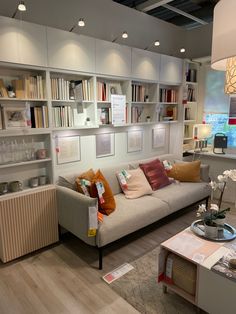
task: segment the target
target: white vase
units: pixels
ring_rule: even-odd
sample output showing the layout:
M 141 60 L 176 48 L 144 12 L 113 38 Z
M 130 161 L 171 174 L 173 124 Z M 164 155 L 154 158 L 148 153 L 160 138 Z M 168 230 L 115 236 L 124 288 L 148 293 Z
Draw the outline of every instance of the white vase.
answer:
M 209 238 L 213 239 L 218 237 L 218 226 L 210 226 L 204 223 L 205 229 L 205 235 L 208 239 Z
M 223 230 L 224 225 L 226 221 L 226 220 L 225 216 L 224 218 L 217 218 L 215 221 L 216 225 L 217 223 L 218 229 L 219 230 Z

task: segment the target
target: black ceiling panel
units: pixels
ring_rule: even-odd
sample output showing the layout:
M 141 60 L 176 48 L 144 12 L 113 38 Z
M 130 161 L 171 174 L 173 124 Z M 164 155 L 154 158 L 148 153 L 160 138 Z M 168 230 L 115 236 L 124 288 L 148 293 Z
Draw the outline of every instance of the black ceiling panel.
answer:
M 184 12 L 192 15 L 208 23 L 212 22 L 213 18 L 213 12 L 215 4 L 220 0 L 172 0 L 167 4 L 174 7 Z M 146 13 L 157 18 L 171 23 L 178 26 L 186 28 L 192 28 L 200 26 L 201 24 L 193 20 L 175 12 L 168 9 L 163 6 L 161 6 L 147 12 Z M 147 1 L 148 0 L 112 0 L 118 3 L 128 6 L 135 9 L 139 5 Z

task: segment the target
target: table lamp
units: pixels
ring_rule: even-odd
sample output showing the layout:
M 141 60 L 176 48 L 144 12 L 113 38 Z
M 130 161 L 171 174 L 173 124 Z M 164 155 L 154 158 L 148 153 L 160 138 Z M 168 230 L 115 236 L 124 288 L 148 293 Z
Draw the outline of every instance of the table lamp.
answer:
M 195 152 L 197 150 L 203 151 L 204 148 L 207 148 L 207 140 L 211 135 L 212 128 L 210 124 L 207 124 L 204 123 L 200 124 L 195 124 L 193 127 L 193 134 L 194 144 L 194 148 Z M 207 151 L 206 149 L 205 151 Z

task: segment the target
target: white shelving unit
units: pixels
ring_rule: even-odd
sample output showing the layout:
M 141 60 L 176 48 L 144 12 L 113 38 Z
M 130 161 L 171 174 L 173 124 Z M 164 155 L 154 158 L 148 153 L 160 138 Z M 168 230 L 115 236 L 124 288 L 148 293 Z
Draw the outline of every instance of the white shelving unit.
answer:
M 185 94 L 184 98 L 183 119 L 183 151 L 189 150 L 193 148 L 193 125 L 197 123 L 198 107 L 198 77 L 199 65 L 196 63 L 185 59 L 184 80 L 184 86 Z

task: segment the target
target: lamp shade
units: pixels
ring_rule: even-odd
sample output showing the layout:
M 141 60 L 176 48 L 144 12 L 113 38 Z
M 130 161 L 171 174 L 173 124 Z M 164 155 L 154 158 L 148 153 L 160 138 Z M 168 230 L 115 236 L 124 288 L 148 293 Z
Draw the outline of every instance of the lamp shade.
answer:
M 236 30 L 235 16 L 236 8 L 236 0 L 222 0 L 215 5 L 214 13 L 213 26 L 212 49 L 212 53 L 211 64 L 213 69 L 217 70 L 221 70 L 226 71 L 227 59 L 236 56 L 236 42 L 235 38 Z
M 193 138 L 196 139 L 200 140 L 203 139 L 207 139 L 211 134 L 212 128 L 210 124 L 195 124 L 193 127 Z

